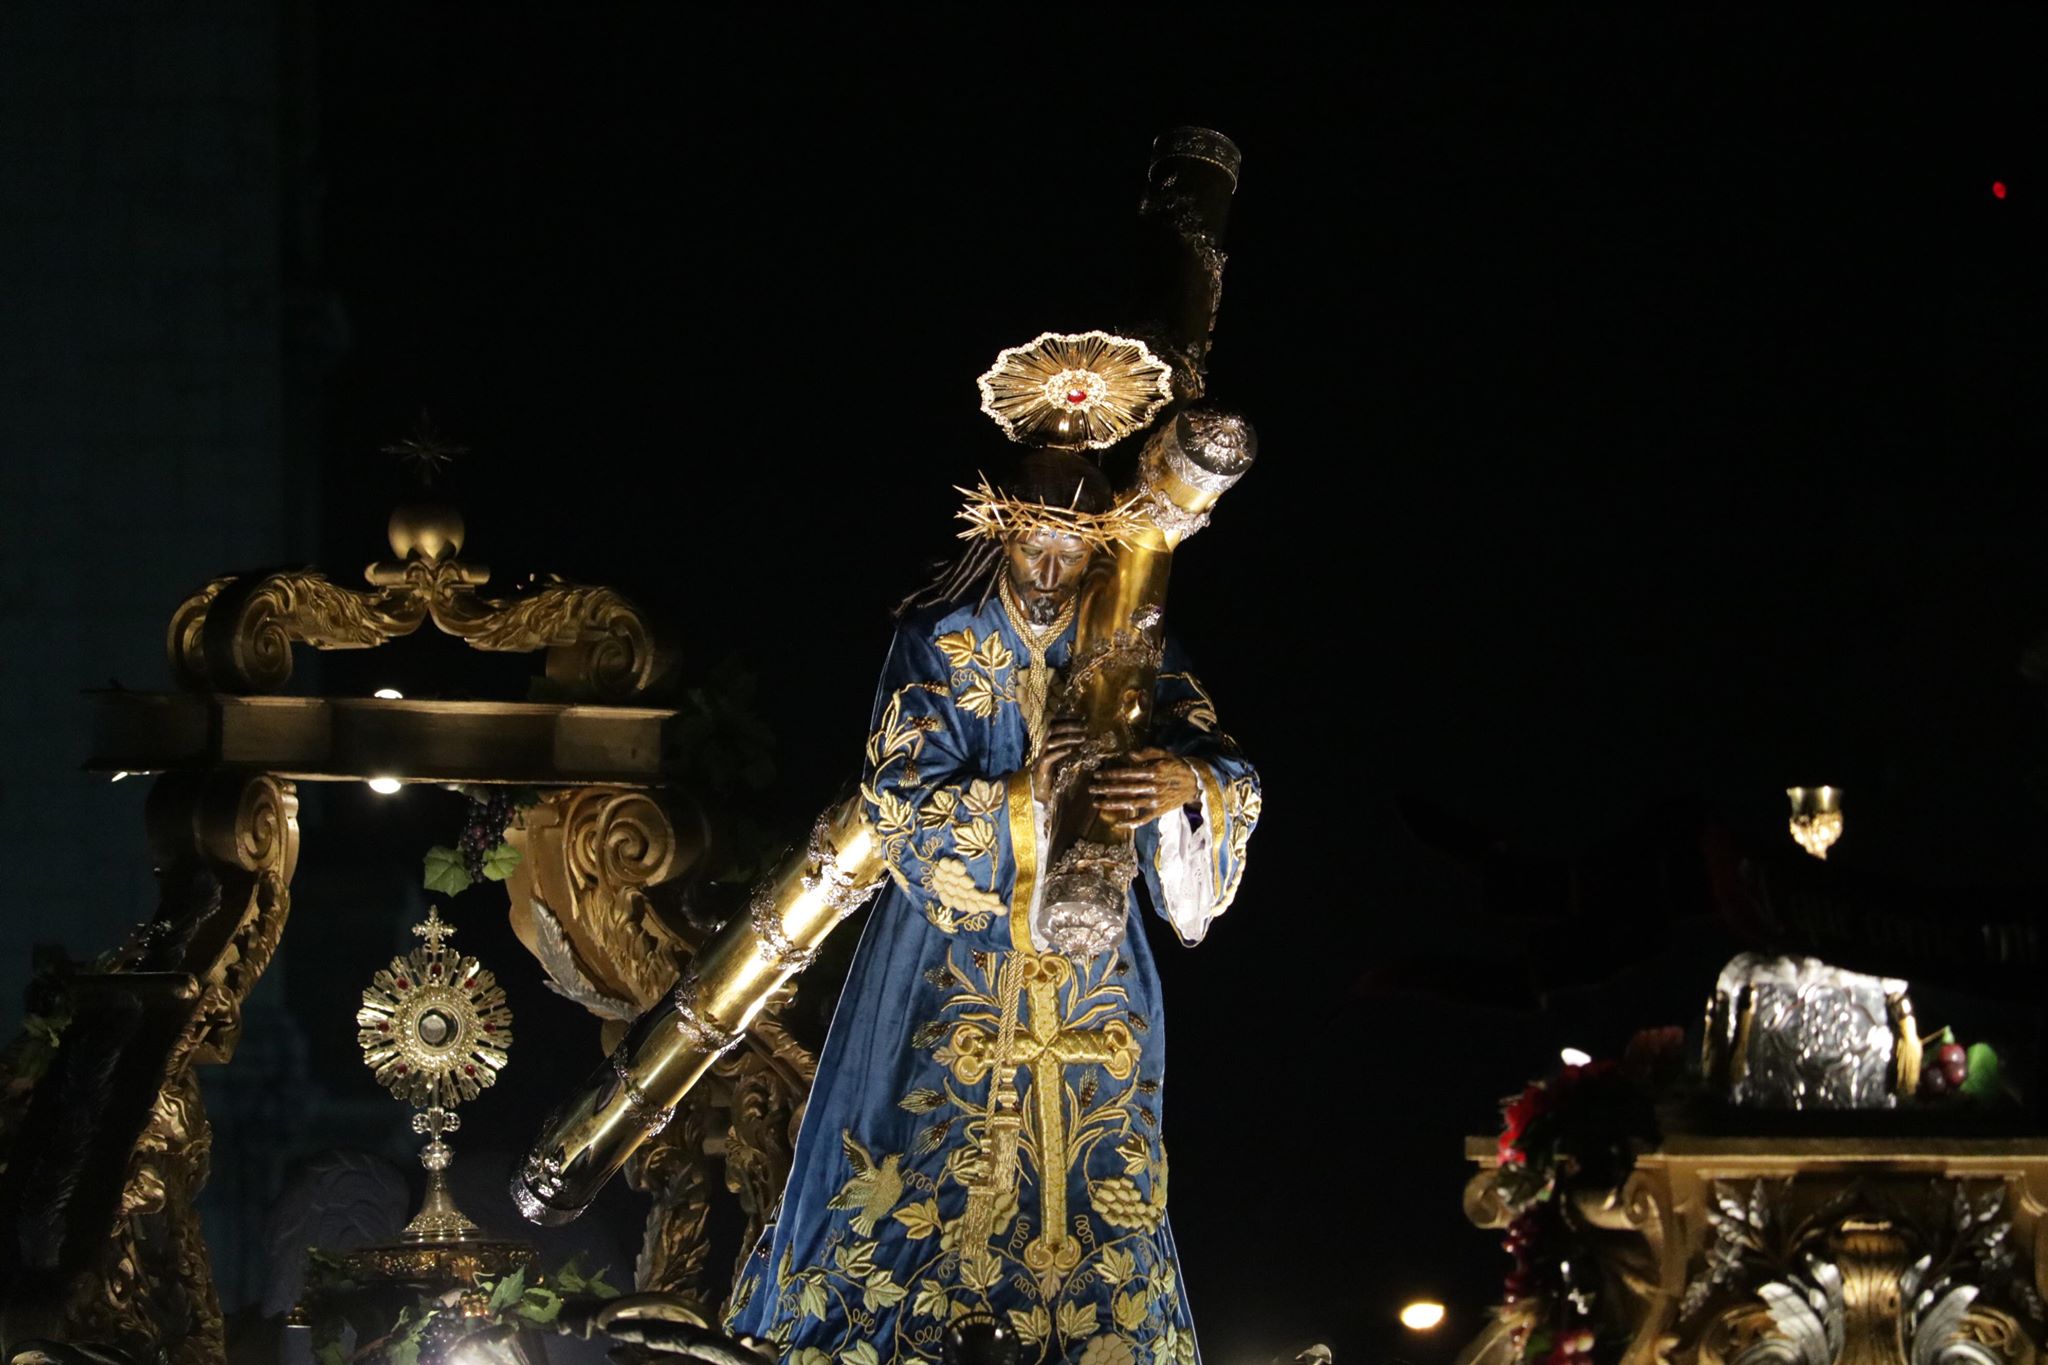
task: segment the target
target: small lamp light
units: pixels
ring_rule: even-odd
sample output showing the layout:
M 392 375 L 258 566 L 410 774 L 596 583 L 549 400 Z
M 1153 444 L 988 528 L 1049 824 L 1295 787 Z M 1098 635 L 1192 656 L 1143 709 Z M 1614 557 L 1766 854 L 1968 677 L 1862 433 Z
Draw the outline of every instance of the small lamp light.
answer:
M 1418 1300 L 1407 1304 L 1400 1310 L 1399 1319 L 1404 1327 L 1413 1332 L 1432 1332 L 1442 1324 L 1446 1316 L 1445 1304 L 1428 1300 Z
M 1789 827 L 1791 835 L 1803 850 L 1815 858 L 1825 860 L 1830 849 L 1844 833 L 1844 820 L 1841 808 L 1841 789 L 1823 784 L 1817 787 L 1789 787 L 1787 793 L 1791 808 Z

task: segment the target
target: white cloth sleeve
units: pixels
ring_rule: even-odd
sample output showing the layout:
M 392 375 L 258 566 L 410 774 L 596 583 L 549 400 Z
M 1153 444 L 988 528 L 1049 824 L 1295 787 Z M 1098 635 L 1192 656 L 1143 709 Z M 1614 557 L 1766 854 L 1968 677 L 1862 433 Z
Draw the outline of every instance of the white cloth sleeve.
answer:
M 1191 947 L 1201 941 L 1218 911 L 1215 885 L 1213 837 L 1222 813 L 1210 810 L 1206 784 L 1202 785 L 1202 826 L 1196 830 L 1185 808 L 1175 810 L 1157 821 L 1159 836 L 1155 867 L 1164 902 L 1163 911 L 1185 944 Z

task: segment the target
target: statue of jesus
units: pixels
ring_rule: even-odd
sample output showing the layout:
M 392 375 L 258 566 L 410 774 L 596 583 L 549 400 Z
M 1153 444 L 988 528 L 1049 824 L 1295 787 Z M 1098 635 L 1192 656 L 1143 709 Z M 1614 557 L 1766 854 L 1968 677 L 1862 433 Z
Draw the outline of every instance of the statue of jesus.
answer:
M 1193 946 L 1234 899 L 1261 800 L 1257 775 L 1219 726 L 1214 704 L 1169 640 L 1158 679 L 1151 743 L 1093 771 L 1086 789 L 1101 811 L 1134 837 L 1138 863 L 1121 942 L 1083 959 L 1054 952 L 1041 914 L 1049 799 L 1057 777 L 1086 739 L 1078 722 L 1053 713 L 1059 675 L 1073 648 L 1077 595 L 1103 545 L 1113 497 L 1091 459 L 1059 449 L 1031 452 L 994 493 L 1011 509 L 999 538 L 979 542 L 931 587 L 902 604 L 877 694 L 862 776 L 861 803 L 884 844 L 889 878 L 855 955 L 822 1055 L 780 1209 L 741 1268 L 727 1319 L 730 1331 L 771 1343 L 791 1365 L 939 1360 L 947 1330 L 961 1319 L 992 1320 L 1021 1345 L 1023 1361 L 1126 1365 L 1199 1360 L 1166 1212 L 1168 1159 L 1163 1137 L 1164 1022 L 1160 986 L 1140 917 L 1148 908 Z

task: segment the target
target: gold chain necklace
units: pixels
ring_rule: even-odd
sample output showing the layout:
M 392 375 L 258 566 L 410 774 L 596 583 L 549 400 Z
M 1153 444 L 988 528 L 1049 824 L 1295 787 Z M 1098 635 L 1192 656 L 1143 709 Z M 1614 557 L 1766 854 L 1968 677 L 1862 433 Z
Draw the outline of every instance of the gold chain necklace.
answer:
M 1046 708 L 1051 686 L 1051 670 L 1046 661 L 1046 652 L 1074 619 L 1077 597 L 1070 597 L 1052 622 L 1041 630 L 1032 624 L 1028 614 L 1016 597 L 1007 573 L 1000 569 L 999 593 L 1005 610 L 1026 647 L 1029 665 L 1018 676 L 1019 702 L 1030 739 L 1030 757 L 1035 759 L 1042 747 L 1048 723 Z

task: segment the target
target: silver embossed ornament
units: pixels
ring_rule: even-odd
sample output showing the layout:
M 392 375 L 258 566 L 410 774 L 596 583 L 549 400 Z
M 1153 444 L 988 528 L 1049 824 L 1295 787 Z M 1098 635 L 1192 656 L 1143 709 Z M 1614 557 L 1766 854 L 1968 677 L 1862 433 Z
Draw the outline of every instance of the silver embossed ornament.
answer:
M 1906 981 L 1847 971 L 1810 957 L 1772 957 L 1744 952 L 1730 961 L 1720 974 L 1707 1017 L 1706 1064 L 1709 1081 L 1720 1084 L 1732 1102 L 1753 1107 L 1791 1109 L 1889 1109 L 1918 1082 L 1920 1048 Z

